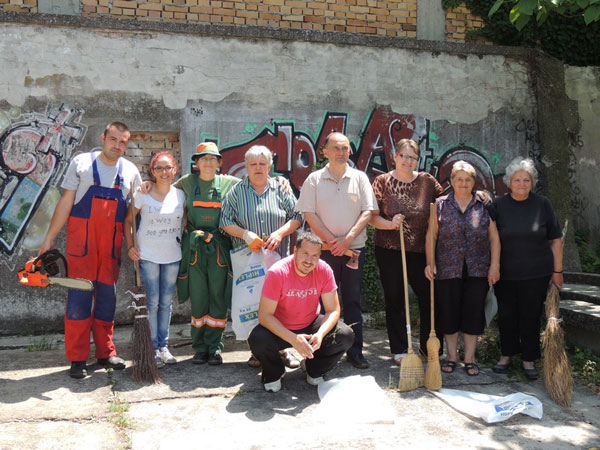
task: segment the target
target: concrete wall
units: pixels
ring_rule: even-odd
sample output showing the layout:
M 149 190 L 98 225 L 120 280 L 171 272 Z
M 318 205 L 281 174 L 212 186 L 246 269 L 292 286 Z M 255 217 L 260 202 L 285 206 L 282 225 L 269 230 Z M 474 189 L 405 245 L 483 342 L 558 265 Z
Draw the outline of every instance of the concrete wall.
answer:
M 94 148 L 107 121 L 121 119 L 137 132 L 179 132 L 183 162 L 187 160 L 200 140 L 217 140 L 224 153 L 224 171 L 239 174 L 244 150 L 254 142 L 265 142 L 277 153 L 276 171 L 287 175 L 297 189 L 316 158 L 321 139 L 333 129 L 347 133 L 353 141 L 353 163 L 373 175 L 389 169 L 393 140 L 410 136 L 422 143 L 421 169 L 437 174 L 443 183 L 453 159 L 470 159 L 481 174 L 482 185 L 499 194 L 505 190 L 499 179 L 508 161 L 516 155 L 531 155 L 540 160 L 540 144 L 535 138 L 536 108 L 525 54 L 522 50 L 362 37 L 331 33 L 309 33 L 264 29 L 175 26 L 169 29 L 149 24 L 129 24 L 112 20 L 38 16 L 32 25 L 21 19 L 0 22 L 0 68 L 0 111 L 1 142 L 3 150 L 0 217 L 13 228 L 0 252 L 1 273 L 0 334 L 60 327 L 66 294 L 59 289 L 24 288 L 18 284 L 16 274 L 40 243 L 59 195 L 58 187 L 64 166 L 75 151 Z M 120 282 L 117 319 L 121 322 L 131 321 L 132 314 L 124 308 L 129 301 L 123 291 L 132 284 L 131 263 L 125 260 Z M 53 166 L 33 142 L 36 136 L 45 136 L 58 162 Z M 41 176 L 27 169 L 36 163 Z M 29 134 L 17 133 L 21 128 L 31 129 Z
M 600 167 L 600 107 L 600 67 L 572 67 L 566 66 L 565 73 L 566 92 L 569 98 L 576 102 L 580 125 L 579 132 L 571 134 L 569 151 L 571 152 L 570 183 L 572 191 L 572 205 L 576 228 L 590 230 L 593 243 L 597 242 L 600 231 L 600 202 L 598 176 L 598 171 Z

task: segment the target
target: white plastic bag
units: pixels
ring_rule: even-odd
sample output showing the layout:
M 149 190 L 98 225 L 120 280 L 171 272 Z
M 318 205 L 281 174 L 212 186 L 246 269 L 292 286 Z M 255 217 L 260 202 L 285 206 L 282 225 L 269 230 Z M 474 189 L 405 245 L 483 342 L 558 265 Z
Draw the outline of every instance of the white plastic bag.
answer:
M 268 267 L 281 258 L 278 253 L 264 249 L 259 252 L 252 252 L 247 246 L 231 251 L 231 256 L 233 276 L 231 317 L 232 315 L 232 327 L 237 340 L 246 340 L 251 331 L 258 323 L 258 309 L 263 285 Z
M 493 286 L 490 286 L 485 301 L 485 306 L 484 304 L 486 323 L 488 327 L 495 316 L 498 310 L 497 299 L 494 290 Z
M 494 423 L 506 420 L 516 414 L 521 413 L 525 414 L 541 420 L 543 413 L 543 406 L 540 400 L 533 396 L 518 392 L 504 397 L 484 394 L 474 392 L 442 388 L 438 391 L 430 391 L 456 409 L 471 416 L 483 419 L 488 423 Z
M 344 424 L 360 423 L 377 424 L 391 424 L 395 422 L 396 414 L 384 391 L 377 384 L 373 376 L 363 376 L 357 375 L 343 378 L 329 380 L 318 385 L 318 394 L 321 401 L 316 410 L 317 419 L 329 424 L 333 421 L 338 421 Z

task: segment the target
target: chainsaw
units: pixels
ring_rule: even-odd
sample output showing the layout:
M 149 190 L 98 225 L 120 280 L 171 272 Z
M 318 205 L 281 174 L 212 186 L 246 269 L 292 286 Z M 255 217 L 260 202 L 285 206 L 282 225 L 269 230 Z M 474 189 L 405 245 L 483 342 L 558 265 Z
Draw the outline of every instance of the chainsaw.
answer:
M 57 285 L 69 288 L 89 291 L 93 290 L 94 284 L 89 280 L 78 278 L 66 278 L 57 276 L 60 271 L 58 262 L 62 261 L 64 271 L 68 273 L 66 259 L 58 250 L 52 249 L 30 260 L 25 264 L 25 268 L 19 272 L 19 282 L 24 285 L 46 287 L 50 285 Z

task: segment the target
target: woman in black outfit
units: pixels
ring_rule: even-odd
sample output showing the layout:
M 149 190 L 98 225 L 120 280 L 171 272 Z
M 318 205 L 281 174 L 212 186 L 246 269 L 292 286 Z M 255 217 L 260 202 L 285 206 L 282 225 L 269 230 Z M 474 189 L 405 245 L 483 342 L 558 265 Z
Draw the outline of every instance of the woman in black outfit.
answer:
M 560 290 L 563 283 L 563 260 L 562 233 L 554 210 L 549 200 L 541 196 L 531 192 L 536 183 L 537 173 L 532 160 L 518 157 L 511 161 L 505 172 L 504 181 L 509 187 L 509 193 L 495 200 L 494 205 L 497 216 L 496 222 L 501 241 L 500 280 L 494 287 L 498 302 L 499 326 L 502 356 L 493 370 L 497 373 L 507 373 L 511 356 L 521 353 L 524 373 L 527 378 L 533 380 L 539 378 L 533 362 L 540 358 L 540 318 L 549 283 L 555 283 Z

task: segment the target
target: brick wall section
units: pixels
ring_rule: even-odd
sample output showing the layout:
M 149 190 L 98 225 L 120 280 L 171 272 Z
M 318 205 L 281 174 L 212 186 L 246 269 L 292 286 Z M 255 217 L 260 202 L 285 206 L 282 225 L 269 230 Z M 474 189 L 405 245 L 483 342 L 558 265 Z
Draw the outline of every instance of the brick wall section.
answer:
M 0 0 L 0 11 L 13 12 L 38 12 L 37 4 L 37 0 Z
M 417 0 L 223 0 L 81 0 L 82 16 L 111 17 L 122 19 L 229 25 L 252 25 L 321 30 L 416 38 L 417 8 Z M 37 12 L 37 0 L 0 0 L 0 11 Z
M 472 14 L 469 9 L 468 10 L 463 2 L 459 7 L 452 9 L 448 9 L 446 12 L 446 40 L 449 42 L 456 42 L 463 43 L 467 42 L 472 43 L 487 44 L 491 45 L 491 42 L 482 38 L 467 38 L 466 33 L 471 30 L 475 30 L 483 28 L 484 24 L 481 18 Z
M 81 0 L 81 14 L 85 16 L 108 17 L 131 20 L 142 20 L 229 25 L 252 25 L 334 31 L 391 36 L 410 38 L 416 38 L 417 8 L 417 0 Z M 482 28 L 483 23 L 480 17 L 472 15 L 463 3 L 459 7 L 446 11 L 446 38 L 448 42 L 491 43 L 481 39 L 467 39 L 466 31 Z M 27 12 L 37 12 L 37 0 L 0 0 L 0 11 Z
M 337 31 L 405 37 L 416 37 L 417 0 L 240 0 L 150 0 L 146 1 L 128 0 L 82 0 L 82 15 L 119 17 L 127 19 L 241 25 L 252 25 Z
M 151 159 L 155 154 L 166 151 L 172 154 L 175 158 L 179 167 L 179 170 L 176 179 L 180 176 L 182 167 L 180 145 L 178 132 L 133 131 L 131 135 L 128 148 L 125 156 L 137 166 L 144 180 L 149 179 L 148 167 Z

